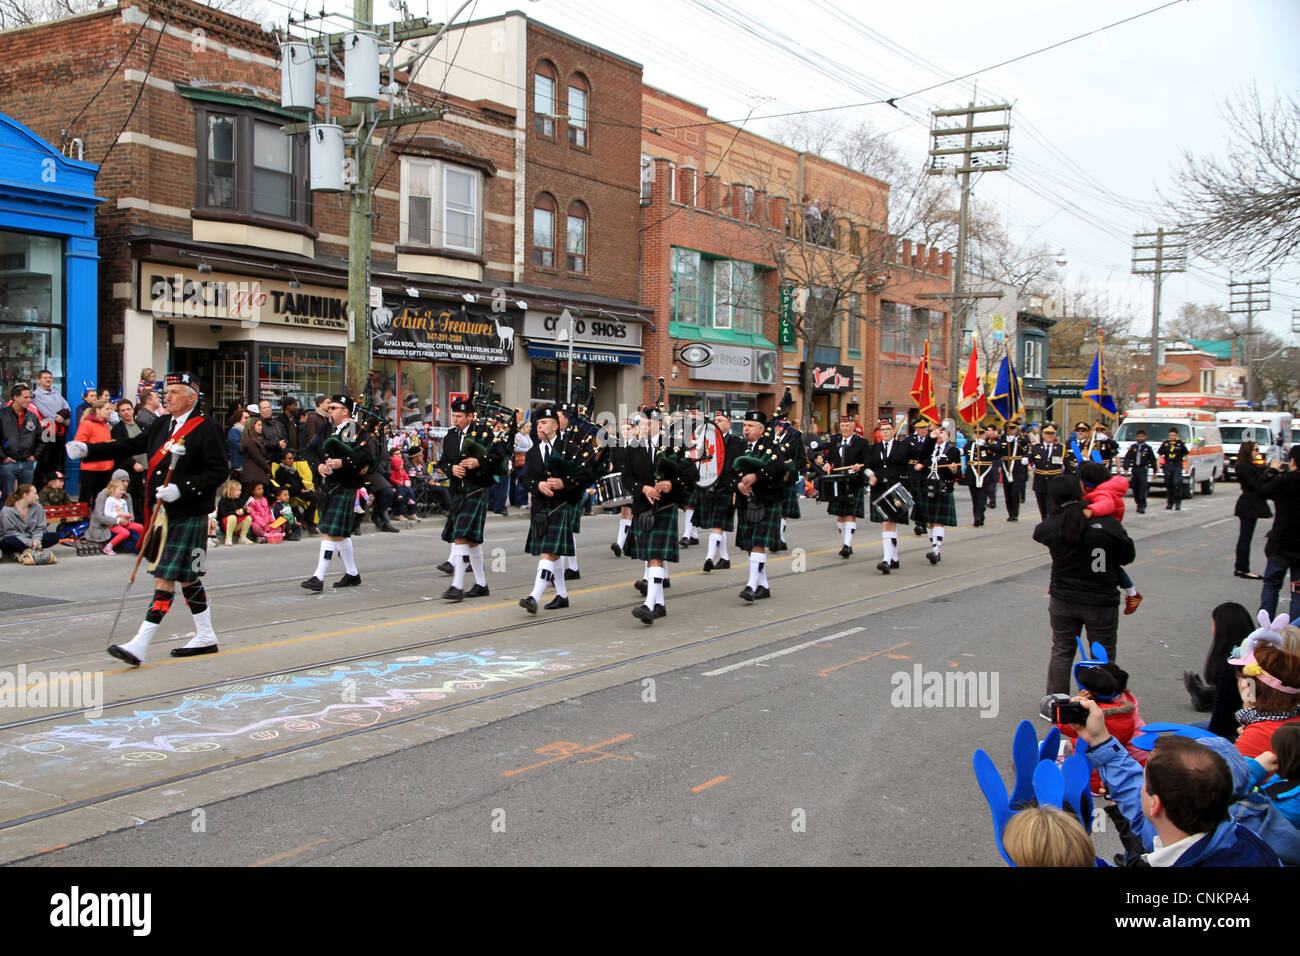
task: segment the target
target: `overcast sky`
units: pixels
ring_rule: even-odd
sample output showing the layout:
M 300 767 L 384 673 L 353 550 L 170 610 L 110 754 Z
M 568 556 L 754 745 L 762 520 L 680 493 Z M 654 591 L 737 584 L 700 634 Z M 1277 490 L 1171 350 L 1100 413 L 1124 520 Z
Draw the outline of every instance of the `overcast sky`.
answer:
M 1265 97 L 1300 90 L 1300 0 L 1189 0 L 1051 51 L 918 95 L 904 95 L 1159 6 L 1164 0 L 1028 0 L 884 2 L 877 0 L 477 0 L 461 18 L 490 16 L 512 9 L 644 64 L 646 82 L 706 106 L 718 119 L 739 120 L 753 113 L 748 127 L 765 134 L 772 129 L 768 114 L 899 97 L 899 109 L 881 105 L 830 113 L 851 122 L 864 117 L 890 133 L 919 163 L 927 150 L 930 108 L 965 104 L 977 82 L 979 101 L 1012 101 L 1012 170 L 985 174 L 974 194 L 995 207 L 1019 243 L 1067 250 L 1066 285 L 1106 288 L 1112 305 L 1138 316 L 1137 329 L 1149 329 L 1152 282 L 1129 276 L 1132 234 L 1161 226 L 1156 189 L 1169 186 L 1183 147 L 1199 154 L 1224 153 L 1228 128 L 1221 114 L 1225 98 L 1255 82 Z M 1227 270 L 1194 259 L 1189 274 L 1166 279 L 1162 314 L 1171 317 L 1182 302 L 1227 304 Z M 1273 274 L 1272 310 L 1260 318 L 1269 329 L 1290 335 L 1292 309 L 1300 306 L 1300 266 L 1295 258 L 1288 269 Z M 410 0 L 411 12 L 445 19 L 460 2 Z M 384 0 L 376 0 L 377 20 L 385 20 Z

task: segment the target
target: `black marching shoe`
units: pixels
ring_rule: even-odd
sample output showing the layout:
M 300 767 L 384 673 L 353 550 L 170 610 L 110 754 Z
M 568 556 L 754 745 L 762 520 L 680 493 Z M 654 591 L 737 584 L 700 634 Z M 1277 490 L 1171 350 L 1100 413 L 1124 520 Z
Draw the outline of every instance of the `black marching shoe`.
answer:
M 665 589 L 671 588 L 671 580 L 667 577 L 663 577 L 662 584 Z
M 723 570 L 731 568 L 731 563 L 729 559 L 718 559 L 713 564 L 714 570 Z
M 465 592 L 465 597 L 472 598 L 487 596 L 490 594 L 488 586 L 484 585 L 480 585 L 476 583 L 469 591 Z
M 218 653 L 218 644 L 202 646 L 173 648 L 170 653 L 170 656 L 180 658 Z
M 900 562 L 897 560 L 890 560 L 889 565 L 891 570 L 896 570 L 900 569 Z
M 519 600 L 519 605 L 530 613 L 536 615 L 538 606 L 536 601 L 531 595 Z
M 1009 517 L 1005 520 L 1008 522 L 1016 522 L 1018 521 L 1018 517 Z M 1140 510 L 1139 513 L 1141 513 Z
M 611 543 L 610 548 L 616 558 L 621 558 L 623 554 L 623 549 L 616 543 Z
M 881 573 L 886 575 L 890 573 L 891 565 L 888 561 L 883 560 L 876 565 L 876 567 Z
M 1233 573 L 1237 577 L 1255 580 L 1262 580 L 1262 575 L 1249 571 L 1242 571 L 1238 570 Z
M 740 593 L 739 595 L 742 600 L 752 603 L 756 598 L 756 592 L 747 585 Z
M 639 604 L 631 611 L 632 615 L 647 625 L 652 625 L 656 616 L 656 612 L 648 608 L 643 604 Z
M 644 596 L 647 592 L 647 584 L 644 578 L 635 582 L 635 587 L 638 592 Z
M 355 587 L 361 585 L 361 578 L 359 574 L 345 574 L 345 575 L 337 581 L 332 584 L 333 588 L 340 588 Z
M 973 526 L 977 528 L 984 526 L 984 519 L 979 519 L 974 521 Z
M 461 602 L 465 596 L 463 589 L 452 586 L 448 588 L 442 595 L 442 599 L 457 603 Z
M 687 536 L 682 536 L 679 541 L 679 545 L 685 547 L 689 547 L 693 543 L 691 538 Z
M 914 526 L 914 535 L 917 536 L 925 535 L 927 533 L 927 529 L 923 526 L 917 525 L 919 526 Z
M 305 589 L 316 592 L 323 592 L 324 581 L 313 576 L 301 582 L 300 586 Z
M 564 574 L 564 578 L 566 581 L 573 580 L 579 580 L 581 577 L 580 571 L 575 569 L 566 568 Z
M 839 552 L 839 556 L 842 558 L 849 558 L 852 554 L 852 547 L 848 545 L 843 545 Z
M 666 608 L 664 604 L 655 605 L 654 616 L 656 619 L 666 617 Z
M 755 597 L 755 600 L 771 598 L 771 593 L 768 587 L 760 585 L 754 593 Z
M 715 566 L 713 559 L 710 558 L 705 561 L 702 569 L 704 573 L 711 573 Z
M 139 667 L 142 663 L 140 659 L 130 652 L 118 645 L 110 645 L 107 649 L 107 653 L 133 667 Z
M 437 567 L 438 570 L 448 575 L 454 574 L 454 567 L 450 561 L 445 561 Z
M 941 555 L 933 551 L 929 551 L 926 556 L 932 565 L 937 565 L 941 560 Z
M 547 603 L 544 607 L 548 610 L 554 610 L 568 608 L 569 606 L 569 602 L 567 597 L 561 597 L 557 595 L 553 600 Z

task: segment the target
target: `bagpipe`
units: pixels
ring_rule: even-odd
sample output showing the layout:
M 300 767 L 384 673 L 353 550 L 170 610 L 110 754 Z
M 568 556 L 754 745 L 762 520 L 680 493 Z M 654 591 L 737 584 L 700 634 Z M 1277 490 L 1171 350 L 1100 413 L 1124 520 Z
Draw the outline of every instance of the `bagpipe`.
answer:
M 661 430 L 662 445 L 654 460 L 654 478 L 656 482 L 663 480 L 672 482 L 674 490 L 660 499 L 660 506 L 679 503 L 686 499 L 699 482 L 700 478 L 699 458 L 691 457 L 695 447 L 694 427 L 688 427 L 689 415 L 664 420 L 665 380 L 660 376 L 656 412 L 664 426 Z
M 555 494 L 555 499 L 563 503 L 570 504 L 580 502 L 584 497 L 587 487 L 595 478 L 597 461 L 603 450 L 599 436 L 599 427 L 585 417 L 586 408 L 570 402 L 569 427 L 564 431 L 563 438 L 552 444 L 551 452 L 544 462 L 546 473 L 543 479 L 558 478 L 564 482 L 564 488 Z M 587 408 L 594 403 L 594 388 L 589 391 Z
M 765 505 L 775 504 L 784 500 L 789 488 L 798 478 L 798 468 L 795 459 L 789 456 L 790 444 L 775 437 L 775 419 L 767 424 L 763 433 L 757 441 L 752 452 L 747 451 L 736 458 L 733 464 L 735 472 L 742 477 L 752 474 L 756 476 L 751 503 L 755 501 Z
M 373 466 L 373 456 L 368 454 L 368 446 L 371 438 L 377 435 L 381 437 L 388 422 L 380 410 L 354 402 L 348 407 L 352 417 L 339 432 L 331 432 L 321 443 L 321 460 L 335 458 L 341 460 L 341 465 L 326 476 L 321 476 L 323 486 L 326 491 L 342 488 L 353 489 L 361 487 Z
M 518 409 L 511 408 L 500 402 L 495 394 L 495 382 L 491 381 L 484 385 L 481 368 L 476 368 L 471 403 L 474 410 L 474 418 L 466 428 L 460 444 L 460 458 L 454 465 L 469 458 L 478 459 L 479 467 L 468 472 L 465 478 L 481 488 L 496 482 L 498 478 L 506 474 L 512 457 L 518 426 Z

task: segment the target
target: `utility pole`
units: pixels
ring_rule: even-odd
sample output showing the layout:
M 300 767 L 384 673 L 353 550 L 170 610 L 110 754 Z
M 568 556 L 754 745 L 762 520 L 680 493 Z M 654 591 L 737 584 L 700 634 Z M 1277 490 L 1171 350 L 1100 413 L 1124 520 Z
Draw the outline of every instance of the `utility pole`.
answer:
M 1253 404 L 1255 400 L 1255 380 L 1253 336 L 1253 318 L 1256 313 L 1268 311 L 1270 307 L 1270 278 L 1267 273 L 1262 280 L 1234 281 L 1230 275 L 1229 288 L 1229 314 L 1246 314 L 1246 340 L 1243 359 L 1247 371 L 1246 378 L 1245 399 Z
M 965 290 L 966 255 L 971 172 L 1003 171 L 1009 168 L 1008 159 L 1011 105 L 1006 103 L 977 106 L 973 100 L 966 107 L 932 111 L 931 145 L 926 173 L 933 175 L 953 174 L 960 177 L 961 188 L 958 243 L 952 296 L 949 371 L 948 413 L 954 419 L 959 387 L 962 343 L 966 329 L 969 298 Z M 952 125 L 954 118 L 961 118 L 961 125 Z
M 1186 271 L 1187 253 L 1187 244 L 1185 232 L 1164 230 L 1161 226 L 1153 233 L 1137 233 L 1134 237 L 1131 273 L 1135 275 L 1148 275 L 1153 277 L 1154 284 L 1149 381 L 1148 407 L 1155 408 L 1158 389 L 1158 372 L 1161 364 L 1160 359 L 1159 324 L 1161 289 L 1164 274 Z

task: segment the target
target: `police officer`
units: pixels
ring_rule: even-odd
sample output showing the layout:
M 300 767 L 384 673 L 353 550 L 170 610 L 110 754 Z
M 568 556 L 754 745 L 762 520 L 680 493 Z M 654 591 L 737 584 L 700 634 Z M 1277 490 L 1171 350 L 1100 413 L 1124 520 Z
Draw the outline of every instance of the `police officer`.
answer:
M 1042 430 L 1042 442 L 1034 446 L 1029 465 L 1034 469 L 1033 490 L 1037 500 L 1041 520 L 1045 520 L 1048 513 L 1048 493 L 1050 482 L 1064 473 L 1064 461 L 1066 452 L 1063 446 L 1057 442 L 1057 430 L 1055 424 L 1047 423 Z
M 1069 442 L 1064 454 L 1063 461 L 1064 470 L 1066 474 L 1077 474 L 1079 465 L 1086 461 L 1101 462 L 1101 455 L 1095 447 L 1091 437 L 1091 430 L 1086 422 L 1081 421 L 1076 424 L 1073 437 Z
M 1001 451 L 996 426 L 991 424 L 986 427 L 984 437 L 978 437 L 967 446 L 967 466 L 963 481 L 970 488 L 974 519 L 974 527 L 984 526 L 986 509 L 995 507 L 995 498 Z
M 1181 439 L 1176 428 L 1170 428 L 1168 440 L 1160 444 L 1157 452 L 1164 473 L 1166 493 L 1166 510 L 1180 510 L 1183 497 L 1183 463 L 1189 453 L 1186 445 Z
M 1139 429 L 1136 434 L 1136 440 L 1124 456 L 1123 465 L 1125 471 L 1130 477 L 1138 514 L 1143 514 L 1146 510 L 1149 487 L 1149 475 L 1151 470 L 1157 466 L 1155 454 L 1147 443 L 1145 430 Z
M 1114 460 L 1119 456 L 1119 447 L 1117 442 L 1108 436 L 1107 427 L 1104 422 L 1099 421 L 1094 425 L 1093 447 L 1100 456 L 1102 463 L 1110 473 L 1114 473 Z
M 1030 451 L 1030 445 L 1028 439 L 1020 433 L 1018 421 L 1012 420 L 1007 422 L 1004 433 L 1000 441 L 1000 467 L 1009 522 L 1018 522 L 1020 505 L 1024 496 L 1028 475 L 1028 458 Z

